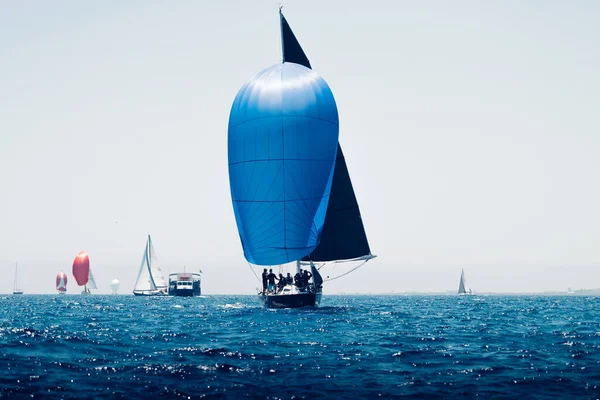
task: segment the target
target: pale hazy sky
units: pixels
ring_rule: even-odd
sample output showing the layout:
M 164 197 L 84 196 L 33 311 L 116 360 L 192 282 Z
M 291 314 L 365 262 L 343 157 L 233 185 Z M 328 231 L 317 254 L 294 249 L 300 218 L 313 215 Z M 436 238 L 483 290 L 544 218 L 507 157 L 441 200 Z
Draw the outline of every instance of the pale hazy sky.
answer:
M 340 135 L 373 253 L 380 257 L 354 273 L 325 287 L 325 293 L 456 290 L 463 266 L 470 284 L 478 291 L 534 291 L 600 287 L 600 51 L 600 3 L 595 1 L 347 1 L 285 0 L 284 12 L 317 73 L 326 79 L 336 97 L 340 118 Z M 255 73 L 282 60 L 277 1 L 0 1 L 0 271 L 0 293 L 11 292 L 15 260 L 19 262 L 24 289 L 29 293 L 54 293 L 54 278 L 61 269 L 69 275 L 69 293 L 77 293 L 70 264 L 79 251 L 87 250 L 100 292 L 108 292 L 111 279 L 119 278 L 123 292 L 131 292 L 149 232 L 164 270 L 204 270 L 204 293 L 253 293 L 257 283 L 243 257 L 230 200 L 226 147 L 229 110 L 239 87 Z

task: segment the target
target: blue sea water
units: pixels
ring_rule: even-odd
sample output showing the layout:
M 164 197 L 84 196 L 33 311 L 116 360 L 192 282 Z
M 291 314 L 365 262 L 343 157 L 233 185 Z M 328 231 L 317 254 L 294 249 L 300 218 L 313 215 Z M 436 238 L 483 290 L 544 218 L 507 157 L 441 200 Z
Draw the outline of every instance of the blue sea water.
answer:
M 600 396 L 600 297 L 493 296 L 324 296 L 322 308 L 267 311 L 254 296 L 214 296 L 195 298 L 146 298 L 130 296 L 25 295 L 0 297 L 0 397 L 7 398 L 309 398 L 505 398 L 596 398 Z

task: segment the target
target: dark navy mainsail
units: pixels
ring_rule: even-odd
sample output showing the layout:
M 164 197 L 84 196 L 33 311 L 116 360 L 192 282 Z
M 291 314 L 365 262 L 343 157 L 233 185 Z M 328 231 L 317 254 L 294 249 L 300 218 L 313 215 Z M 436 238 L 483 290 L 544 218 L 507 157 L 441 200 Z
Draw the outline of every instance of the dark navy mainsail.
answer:
M 302 65 L 312 70 L 312 68 L 307 57 L 282 13 L 280 8 L 281 30 L 283 60 L 283 62 L 290 62 Z
M 327 212 L 319 246 L 308 256 L 303 258 L 304 261 L 314 261 L 323 262 L 352 259 L 372 255 L 366 235 L 360 212 L 343 153 L 340 145 L 338 143 L 336 164 Z
M 352 259 L 371 255 L 369 246 L 358 205 L 341 146 L 338 142 L 336 162 L 329 203 L 319 246 L 309 255 L 303 258 L 303 261 L 317 261 L 322 262 Z M 280 10 L 283 62 L 291 62 L 303 65 L 308 68 L 312 68 L 309 61 L 287 21 Z

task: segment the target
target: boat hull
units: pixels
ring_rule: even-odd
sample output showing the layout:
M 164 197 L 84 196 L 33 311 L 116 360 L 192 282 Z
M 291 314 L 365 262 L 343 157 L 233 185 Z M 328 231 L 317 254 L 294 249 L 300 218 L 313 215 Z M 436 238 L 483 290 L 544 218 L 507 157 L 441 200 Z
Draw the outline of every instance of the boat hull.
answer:
M 266 308 L 291 308 L 314 307 L 318 306 L 320 302 L 322 293 L 308 293 L 286 294 L 285 295 L 277 294 L 260 295 Z
M 193 297 L 195 294 L 195 290 L 191 289 L 175 289 L 174 294 L 174 296 L 179 297 Z
M 13 291 L 13 295 L 21 295 L 25 293 L 22 291 Z
M 153 292 L 147 291 L 135 291 L 132 293 L 136 296 L 166 296 L 167 294 L 163 292 L 159 292 L 157 291 Z

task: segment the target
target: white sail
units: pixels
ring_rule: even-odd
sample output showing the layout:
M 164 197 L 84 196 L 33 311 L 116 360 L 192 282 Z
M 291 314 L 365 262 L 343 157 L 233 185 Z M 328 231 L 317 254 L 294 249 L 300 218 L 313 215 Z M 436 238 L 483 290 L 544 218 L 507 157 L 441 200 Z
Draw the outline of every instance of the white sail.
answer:
M 19 286 L 18 277 L 18 265 L 16 262 L 15 269 L 15 275 L 14 282 L 13 293 L 22 293 L 22 292 Z
M 165 290 L 167 287 L 165 280 L 159 265 L 150 236 L 148 238 L 140 266 L 137 279 L 134 288 L 134 293 L 151 294 L 160 291 Z
M 158 261 L 158 260 L 151 240 L 149 236 L 149 250 L 148 254 L 150 258 L 149 260 L 150 270 L 154 283 L 155 287 L 159 289 L 163 289 L 167 287 L 167 283 L 166 282 Z
M 97 286 L 94 278 L 92 272 L 91 268 L 90 267 L 89 271 L 87 287 L 89 289 L 97 289 Z
M 137 291 L 144 292 L 148 291 L 157 290 L 152 278 L 150 271 L 150 266 L 148 258 L 149 240 L 148 238 L 140 266 L 137 279 L 134 288 L 134 292 Z
M 467 284 L 466 283 L 466 279 L 464 274 L 464 270 L 461 270 L 461 275 L 459 284 L 458 293 L 460 295 L 464 294 L 468 294 L 472 293 L 472 290 L 468 288 Z
M 115 278 L 111 283 L 111 286 L 112 294 L 117 294 L 119 289 L 120 284 L 119 280 Z

